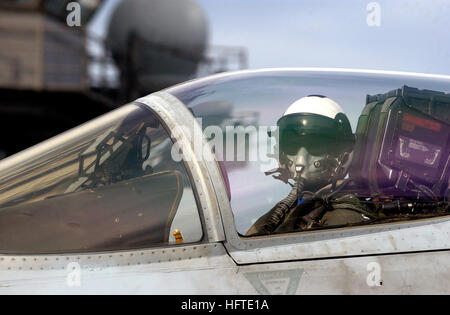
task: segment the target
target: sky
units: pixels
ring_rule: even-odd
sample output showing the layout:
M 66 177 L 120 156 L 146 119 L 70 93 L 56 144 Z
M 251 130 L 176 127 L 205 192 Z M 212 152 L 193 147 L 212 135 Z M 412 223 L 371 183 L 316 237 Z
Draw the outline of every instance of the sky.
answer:
M 226 45 L 247 47 L 249 54 L 249 67 L 253 69 L 272 67 L 329 67 L 386 70 L 391 70 L 440 74 L 450 74 L 450 0 L 383 0 L 375 1 L 358 0 L 196 0 L 203 9 L 208 17 L 210 28 L 210 40 L 212 45 Z M 107 4 L 92 23 L 92 28 L 100 32 L 107 19 L 109 9 L 122 0 L 107 0 Z

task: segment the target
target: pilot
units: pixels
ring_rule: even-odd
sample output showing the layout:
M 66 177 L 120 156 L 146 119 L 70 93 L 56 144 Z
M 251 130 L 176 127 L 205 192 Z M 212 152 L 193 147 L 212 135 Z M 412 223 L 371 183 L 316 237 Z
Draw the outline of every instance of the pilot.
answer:
M 291 232 L 324 226 L 334 226 L 354 224 L 370 219 L 372 216 L 355 195 L 349 193 L 350 179 L 346 178 L 348 169 L 351 163 L 353 147 L 355 138 L 352 132 L 350 123 L 342 108 L 334 101 L 324 96 L 318 95 L 310 95 L 294 102 L 277 122 L 279 134 L 278 148 L 279 152 L 279 169 L 266 172 L 266 176 L 277 173 L 274 178 L 291 185 L 292 189 L 289 195 L 278 203 L 267 213 L 258 219 L 246 235 L 256 235 Z

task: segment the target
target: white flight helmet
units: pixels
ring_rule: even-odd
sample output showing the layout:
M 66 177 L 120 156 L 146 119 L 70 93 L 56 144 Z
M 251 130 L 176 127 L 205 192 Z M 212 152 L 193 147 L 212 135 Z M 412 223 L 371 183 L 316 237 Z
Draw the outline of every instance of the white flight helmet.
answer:
M 298 180 L 301 176 L 305 184 L 305 190 L 314 191 L 328 185 L 330 181 L 343 178 L 347 173 L 350 164 L 354 141 L 354 136 L 352 132 L 350 123 L 341 106 L 327 97 L 319 95 L 312 95 L 302 98 L 291 104 L 277 123 L 279 130 L 279 138 L 280 168 L 288 170 L 290 179 Z
M 319 95 L 311 95 L 306 97 L 301 98 L 290 105 L 283 115 L 284 116 L 291 114 L 306 113 L 315 114 L 325 116 L 334 119 L 338 113 L 345 113 L 341 106 L 332 100 L 326 97 Z

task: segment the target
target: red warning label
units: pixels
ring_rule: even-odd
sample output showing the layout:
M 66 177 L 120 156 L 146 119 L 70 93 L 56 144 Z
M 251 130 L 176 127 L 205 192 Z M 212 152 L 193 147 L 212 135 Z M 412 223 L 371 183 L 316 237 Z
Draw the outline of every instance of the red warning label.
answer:
M 427 119 L 415 116 L 408 114 L 404 114 L 403 118 L 403 122 L 409 123 L 417 126 L 431 130 L 438 132 L 441 130 L 441 124 Z

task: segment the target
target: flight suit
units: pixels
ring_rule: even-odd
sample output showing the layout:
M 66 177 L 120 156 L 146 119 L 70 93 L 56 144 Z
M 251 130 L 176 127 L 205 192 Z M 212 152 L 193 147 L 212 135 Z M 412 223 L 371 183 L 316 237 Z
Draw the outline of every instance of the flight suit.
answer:
M 357 197 L 345 191 L 339 193 L 330 198 L 325 195 L 306 193 L 301 204 L 297 200 L 289 197 L 296 194 L 295 187 L 290 195 L 278 203 L 268 212 L 257 220 L 247 233 L 247 235 L 261 235 L 293 232 L 323 227 L 344 226 L 357 224 L 377 218 L 376 214 L 367 206 L 362 203 Z M 280 207 L 280 204 L 286 208 Z

